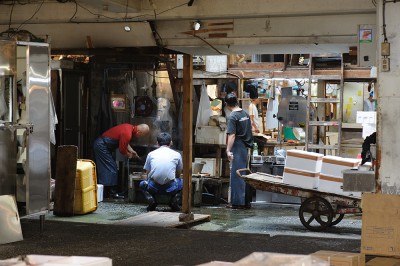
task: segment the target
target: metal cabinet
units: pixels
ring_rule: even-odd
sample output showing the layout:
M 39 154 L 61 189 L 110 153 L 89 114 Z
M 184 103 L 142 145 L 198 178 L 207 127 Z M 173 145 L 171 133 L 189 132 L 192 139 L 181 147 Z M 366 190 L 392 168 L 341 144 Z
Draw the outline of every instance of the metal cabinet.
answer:
M 8 113 L 0 117 L 3 121 L 0 125 L 0 161 L 3 166 L 0 171 L 0 195 L 16 195 L 17 191 L 24 194 L 22 198 L 26 202 L 19 202 L 21 216 L 41 213 L 48 210 L 49 202 L 50 172 L 50 123 L 49 92 L 50 88 L 49 45 L 45 43 L 41 43 L 6 41 L 0 41 L 0 100 L 4 100 Z M 17 185 L 17 162 L 18 158 L 23 166 L 23 180 Z M 18 149 L 18 146 L 23 146 L 23 149 Z M 20 151 L 24 149 L 24 154 Z M 19 156 L 23 156 L 22 160 Z

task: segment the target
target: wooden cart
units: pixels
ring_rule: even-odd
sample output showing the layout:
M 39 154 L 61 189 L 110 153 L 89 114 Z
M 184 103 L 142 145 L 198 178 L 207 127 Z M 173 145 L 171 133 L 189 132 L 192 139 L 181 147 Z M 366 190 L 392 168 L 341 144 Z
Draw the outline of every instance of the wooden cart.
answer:
M 323 231 L 330 227 L 338 224 L 343 218 L 345 214 L 356 213 L 361 213 L 361 197 L 348 196 L 325 192 L 314 189 L 308 189 L 284 183 L 282 177 L 259 172 L 253 173 L 248 169 L 238 169 L 237 174 L 247 183 L 254 188 L 260 190 L 288 195 L 300 197 L 302 202 L 299 211 L 299 217 L 302 224 L 308 229 L 314 231 Z

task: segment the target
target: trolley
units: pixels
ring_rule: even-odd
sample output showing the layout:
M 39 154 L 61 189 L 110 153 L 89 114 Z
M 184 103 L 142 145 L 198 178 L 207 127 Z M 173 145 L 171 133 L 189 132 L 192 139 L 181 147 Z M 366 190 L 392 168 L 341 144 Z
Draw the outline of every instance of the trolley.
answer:
M 302 202 L 299 209 L 299 217 L 302 224 L 308 229 L 314 231 L 323 231 L 330 227 L 338 224 L 343 218 L 345 214 L 361 213 L 361 198 L 359 197 L 342 195 L 329 192 L 325 192 L 314 189 L 309 189 L 284 183 L 282 177 L 259 172 L 253 173 L 248 169 L 238 169 L 237 173 L 245 182 L 254 188 L 260 190 L 288 195 L 300 197 Z M 244 172 L 248 174 L 241 174 Z

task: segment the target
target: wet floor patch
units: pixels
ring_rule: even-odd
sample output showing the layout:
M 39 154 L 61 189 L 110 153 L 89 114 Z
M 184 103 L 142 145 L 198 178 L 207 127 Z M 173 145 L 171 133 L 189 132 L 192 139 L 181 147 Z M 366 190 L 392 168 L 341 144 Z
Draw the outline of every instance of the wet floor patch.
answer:
M 265 204 L 254 205 L 250 210 L 238 210 L 225 208 L 225 205 L 213 206 L 205 206 L 192 208 L 192 212 L 196 214 L 206 214 L 211 216 L 211 220 L 207 222 L 196 223 L 188 228 L 193 230 L 231 232 L 265 234 L 273 236 L 278 235 L 293 235 L 317 237 L 361 239 L 361 216 L 352 214 L 346 215 L 344 219 L 336 226 L 331 227 L 323 232 L 312 232 L 305 228 L 301 223 L 298 214 L 298 205 Z M 129 203 L 122 200 L 111 200 L 113 201 L 100 202 L 96 211 L 88 214 L 68 217 L 60 217 L 56 216 L 51 212 L 45 216 L 47 220 L 89 223 L 110 224 L 141 214 L 146 213 L 146 204 L 141 204 Z M 157 207 L 157 211 L 170 211 L 168 206 L 161 205 Z

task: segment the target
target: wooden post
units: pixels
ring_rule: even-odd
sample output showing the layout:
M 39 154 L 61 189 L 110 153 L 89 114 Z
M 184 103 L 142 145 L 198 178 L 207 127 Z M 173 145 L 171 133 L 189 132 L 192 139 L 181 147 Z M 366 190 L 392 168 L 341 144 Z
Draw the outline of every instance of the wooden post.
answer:
M 184 55 L 183 60 L 183 66 L 184 64 L 183 73 L 183 166 L 183 180 L 182 203 L 182 213 L 179 217 L 179 221 L 186 221 L 193 220 L 193 215 L 191 212 L 192 170 L 192 141 L 193 131 L 192 127 L 193 123 L 193 112 L 192 108 L 193 92 L 193 60 L 191 55 Z

